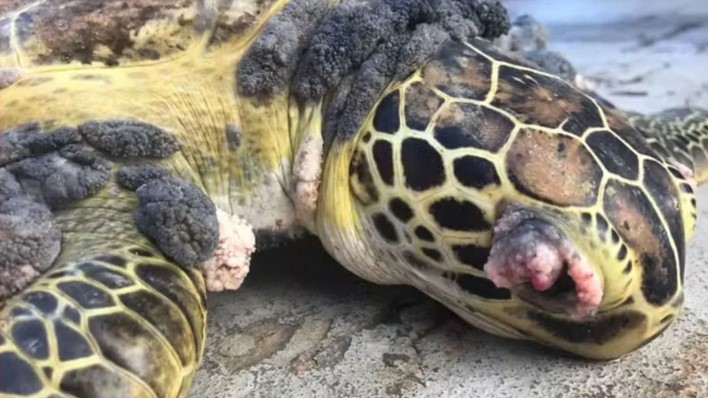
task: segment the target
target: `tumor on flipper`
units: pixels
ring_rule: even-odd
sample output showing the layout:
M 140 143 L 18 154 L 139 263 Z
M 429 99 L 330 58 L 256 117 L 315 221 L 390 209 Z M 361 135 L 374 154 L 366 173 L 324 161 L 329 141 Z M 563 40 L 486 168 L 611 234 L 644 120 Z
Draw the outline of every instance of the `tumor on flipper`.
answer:
M 107 184 L 110 163 L 90 148 L 77 144 L 70 144 L 56 151 L 39 156 L 27 158 L 7 165 L 6 169 L 12 173 L 22 187 L 23 191 L 37 201 L 45 203 L 53 209 L 63 206 L 73 201 L 83 199 L 96 193 Z
M 3 301 L 17 293 L 38 277 L 50 267 L 60 252 L 61 232 L 56 224 L 48 207 L 32 200 L 22 193 L 20 186 L 11 174 L 4 169 L 0 169 L 0 306 Z
M 63 127 L 51 132 L 45 133 L 41 133 L 39 123 L 34 122 L 16 126 L 5 131 L 0 136 L 0 166 L 4 166 L 12 162 L 16 162 L 32 156 L 36 156 L 57 150 L 67 145 L 81 143 L 81 137 L 75 129 L 71 128 Z
M 213 256 L 199 266 L 205 277 L 205 283 L 208 291 L 236 290 L 240 287 L 249 271 L 250 259 L 255 249 L 255 237 L 252 227 L 243 219 L 217 208 L 217 217 L 219 225 L 219 240 Z
M 142 165 L 130 165 L 121 167 L 116 173 L 116 182 L 122 187 L 134 191 L 149 181 L 168 177 L 172 174 L 168 170 L 149 164 Z
M 215 205 L 200 189 L 195 186 L 175 177 L 167 177 L 149 180 L 138 188 L 136 192 L 139 204 L 135 217 L 136 224 L 139 230 L 155 242 L 165 255 L 183 266 L 194 266 L 210 258 L 213 254 L 218 242 L 219 234 Z
M 112 119 L 114 120 L 97 121 L 93 120 L 82 123 L 78 126 L 78 130 L 89 145 L 118 158 L 143 157 L 157 157 L 162 158 L 167 157 L 177 151 L 180 147 L 179 143 L 173 135 L 158 127 L 138 120 Z

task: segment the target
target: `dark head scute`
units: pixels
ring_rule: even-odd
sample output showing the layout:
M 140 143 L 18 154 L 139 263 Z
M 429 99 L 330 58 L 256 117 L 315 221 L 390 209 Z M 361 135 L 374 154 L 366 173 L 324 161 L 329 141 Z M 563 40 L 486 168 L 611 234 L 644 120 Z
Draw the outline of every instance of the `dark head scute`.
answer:
M 435 269 L 429 262 L 421 258 L 417 255 L 409 250 L 405 250 L 402 254 L 406 262 L 410 265 L 419 270 L 424 271 L 431 271 Z
M 662 226 L 660 219 L 654 210 L 649 200 L 641 189 L 611 179 L 605 188 L 603 206 L 609 220 L 625 242 L 639 255 L 638 263 L 642 268 L 642 292 L 649 303 L 656 305 L 663 305 L 674 296 L 678 287 L 678 269 L 670 238 Z
M 509 110 L 520 122 L 551 128 L 561 128 L 565 131 L 580 136 L 587 128 L 600 127 L 604 125 L 598 108 L 593 101 L 561 79 L 534 72 L 505 65 L 500 65 L 499 70 L 499 78 L 498 89 L 492 102 L 493 106 Z
M 443 260 L 443 256 L 441 252 L 436 249 L 430 248 L 422 248 L 421 250 L 424 255 L 425 255 L 432 260 L 436 262 L 440 262 Z
M 444 100 L 436 94 L 432 89 L 422 82 L 414 82 L 405 90 L 405 109 L 404 107 L 405 122 L 407 127 L 414 130 L 424 131 L 430 123 L 435 112 L 439 109 Z
M 681 279 L 683 280 L 684 265 L 685 259 L 685 241 L 683 220 L 681 214 L 681 205 L 678 199 L 678 190 L 667 169 L 657 162 L 648 159 L 644 161 L 644 185 L 652 198 L 658 206 L 662 214 L 664 219 L 668 225 L 672 240 L 675 244 L 678 253 Z
M 379 195 L 371 171 L 367 157 L 364 151 L 357 150 L 353 156 L 349 171 L 351 188 L 354 195 L 360 203 L 366 206 L 378 201 Z
M 634 120 L 632 124 L 630 124 L 628 119 L 616 110 L 604 109 L 608 127 L 615 133 L 632 147 L 636 151 L 641 154 L 649 156 L 655 157 L 658 156 L 645 139 L 649 137 L 648 132 L 644 132 L 644 138 L 640 132 L 634 128 L 641 124 L 639 119 L 632 119 Z
M 599 186 L 603 175 L 602 170 L 595 162 L 587 149 L 575 138 L 568 136 L 527 129 L 522 129 L 519 133 L 512 144 L 507 155 L 506 164 L 507 173 L 512 183 L 522 192 L 534 198 L 562 206 L 588 206 L 594 204 L 597 200 Z M 563 151 L 558 150 L 562 143 Z
M 477 100 L 483 100 L 490 89 L 492 64 L 489 60 L 462 43 L 450 41 L 439 51 L 438 56 L 425 65 L 422 71 L 424 81 L 451 96 Z
M 507 300 L 511 298 L 511 293 L 508 289 L 498 288 L 488 279 L 466 274 L 459 274 L 455 277 L 455 281 L 462 290 L 473 295 L 492 300 Z
M 394 134 L 399 130 L 400 126 L 399 106 L 400 98 L 399 90 L 397 90 L 390 93 L 384 97 L 376 108 L 373 121 L 373 125 L 376 130 L 383 133 Z
M 385 240 L 390 243 L 395 243 L 399 242 L 399 238 L 398 234 L 394 225 L 388 218 L 385 214 L 381 213 L 377 213 L 372 216 L 372 220 L 375 228 L 378 234 Z
M 499 112 L 484 106 L 468 103 L 461 103 L 453 102 L 445 106 L 438 116 L 434 134 L 437 141 L 447 148 L 452 149 L 471 147 L 482 149 L 492 152 L 497 152 L 506 142 L 514 127 L 514 122 Z
M 421 225 L 415 228 L 414 232 L 417 238 L 423 241 L 430 242 L 434 242 L 435 238 L 431 231 L 426 227 Z
M 490 254 L 490 247 L 484 247 L 473 244 L 467 244 L 463 245 L 452 245 L 452 251 L 460 262 L 482 271 L 484 270 L 484 265 L 487 261 Z
M 450 198 L 442 198 L 430 205 L 429 211 L 439 227 L 450 230 L 459 231 L 486 231 L 491 228 L 491 224 L 486 219 L 483 211 L 476 205 L 469 201 Z
M 446 179 L 443 161 L 441 154 L 425 140 L 416 138 L 406 138 L 401 145 L 401 162 L 406 186 L 416 191 L 424 191 L 434 187 L 442 185 Z
M 383 140 L 377 140 L 374 144 L 372 150 L 375 165 L 382 180 L 386 184 L 393 187 L 394 181 L 393 149 L 390 142 Z
M 497 185 L 501 183 L 495 167 L 493 163 L 483 158 L 469 155 L 467 155 L 454 160 L 453 164 L 454 174 L 458 181 L 464 186 L 478 189 L 482 189 L 489 185 Z
M 409 205 L 406 202 L 399 198 L 394 198 L 389 201 L 389 209 L 396 218 L 405 223 L 406 223 L 412 219 L 414 215 L 413 211 Z
M 600 160 L 605 168 L 610 172 L 630 180 L 634 180 L 638 178 L 639 174 L 639 158 L 632 150 L 612 133 L 608 131 L 598 131 L 589 135 L 586 140 L 587 144 Z
M 606 218 L 602 215 L 600 214 L 596 214 L 596 227 L 597 231 L 601 238 L 604 238 L 606 231 L 607 233 L 608 226 L 608 222 Z
M 645 315 L 636 311 L 628 311 L 601 316 L 588 321 L 575 321 L 556 318 L 534 310 L 529 310 L 528 315 L 529 319 L 535 322 L 540 328 L 549 333 L 570 343 L 580 343 L 603 344 L 612 340 L 625 333 L 630 333 L 645 326 L 647 321 Z

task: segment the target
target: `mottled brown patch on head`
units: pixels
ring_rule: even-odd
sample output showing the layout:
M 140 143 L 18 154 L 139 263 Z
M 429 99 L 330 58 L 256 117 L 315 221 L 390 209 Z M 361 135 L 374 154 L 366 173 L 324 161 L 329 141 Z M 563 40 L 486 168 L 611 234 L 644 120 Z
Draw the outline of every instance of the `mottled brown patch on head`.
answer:
M 435 94 L 433 90 L 422 82 L 414 82 L 405 90 L 404 107 L 404 111 L 406 124 L 409 128 L 424 131 L 429 124 L 435 112 L 439 109 L 443 102 L 442 98 Z
M 449 149 L 472 147 L 496 152 L 505 144 L 514 127 L 513 121 L 502 114 L 490 108 L 474 104 L 453 102 L 446 105 L 440 112 L 435 125 L 435 138 L 445 147 Z
M 603 206 L 609 220 L 629 247 L 634 250 L 637 255 L 638 264 L 642 269 L 642 291 L 648 302 L 657 305 L 665 304 L 676 292 L 678 285 L 679 272 L 672 247 L 670 238 L 647 197 L 641 189 L 612 179 L 606 186 L 603 201 Z
M 492 63 L 487 59 L 468 47 L 456 41 L 449 41 L 438 54 L 435 58 L 425 65 L 422 71 L 423 80 L 428 84 L 435 87 L 451 96 L 480 100 L 484 99 L 491 86 L 491 75 Z
M 562 127 L 564 131 L 579 135 L 589 128 L 602 126 L 602 120 L 597 106 L 587 97 L 559 78 L 551 77 L 535 72 L 502 65 L 499 69 L 499 83 L 492 105 L 510 111 L 520 122 L 552 128 Z
M 129 0 L 121 1 L 99 0 L 90 1 L 84 0 L 48 0 L 29 9 L 16 19 L 16 30 L 22 33 L 17 36 L 22 52 L 28 57 L 27 61 L 39 64 L 67 63 L 76 62 L 84 63 L 101 62 L 107 65 L 117 65 L 122 60 L 150 60 L 185 50 L 199 34 L 195 28 L 205 10 L 200 9 L 193 0 Z M 0 32 L 0 36 L 11 36 L 11 31 Z
M 506 160 L 506 169 L 512 183 L 522 192 L 534 198 L 560 205 L 590 206 L 596 202 L 598 194 L 598 189 L 603 174 L 601 169 L 595 162 L 588 151 L 579 140 L 566 136 L 528 129 L 522 129 L 510 147 Z

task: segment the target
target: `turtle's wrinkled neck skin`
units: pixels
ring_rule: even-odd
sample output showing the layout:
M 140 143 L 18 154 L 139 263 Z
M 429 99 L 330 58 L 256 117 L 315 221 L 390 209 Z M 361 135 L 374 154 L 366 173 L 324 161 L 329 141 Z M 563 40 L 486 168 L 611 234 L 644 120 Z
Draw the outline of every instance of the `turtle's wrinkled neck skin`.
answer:
M 287 91 L 265 99 L 241 97 L 237 92 L 234 72 L 245 51 L 265 21 L 278 11 L 285 2 L 281 1 L 263 8 L 238 40 L 208 46 L 209 33 L 197 37 L 187 50 L 155 61 L 145 60 L 127 64 L 122 67 L 108 67 L 104 65 L 56 64 L 25 71 L 19 80 L 0 92 L 0 102 L 3 106 L 0 129 L 32 121 L 40 121 L 44 130 L 67 126 L 74 126 L 88 119 L 134 119 L 158 126 L 172 133 L 180 142 L 182 149 L 162 165 L 204 189 L 218 207 L 246 218 L 256 230 L 273 232 L 277 234 L 293 232 L 296 226 L 294 209 L 289 195 L 291 191 L 290 171 L 299 133 L 291 124 Z

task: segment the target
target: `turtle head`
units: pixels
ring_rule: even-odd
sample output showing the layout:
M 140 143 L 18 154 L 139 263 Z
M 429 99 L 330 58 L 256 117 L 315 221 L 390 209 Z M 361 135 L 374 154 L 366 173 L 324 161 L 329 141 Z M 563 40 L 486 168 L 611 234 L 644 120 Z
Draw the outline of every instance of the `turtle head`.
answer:
M 439 301 L 473 325 L 500 336 L 532 340 L 584 357 L 598 359 L 616 358 L 642 346 L 662 332 L 681 309 L 685 239 L 690 228 L 683 221 L 692 200 L 681 192 L 680 172 L 657 157 L 637 133 L 618 115 L 606 113 L 600 104 L 558 78 L 514 63 L 479 42 L 442 51 L 419 71 L 388 87 L 355 137 L 335 140 L 325 162 L 317 219 L 319 233 L 326 248 L 346 267 L 367 280 L 379 283 L 412 285 Z

